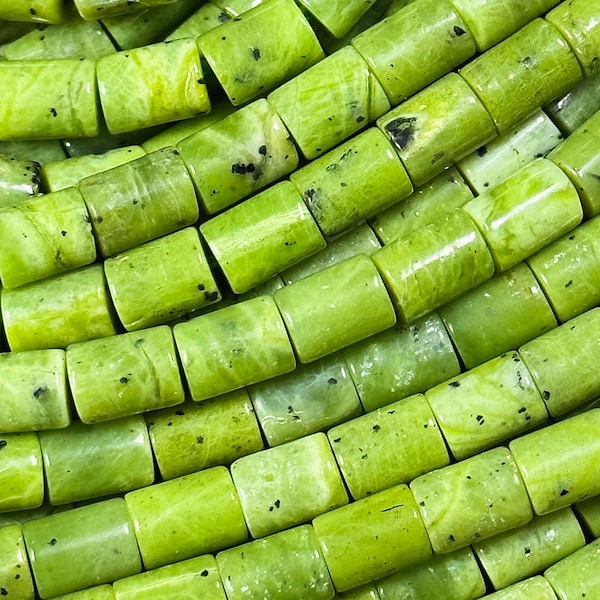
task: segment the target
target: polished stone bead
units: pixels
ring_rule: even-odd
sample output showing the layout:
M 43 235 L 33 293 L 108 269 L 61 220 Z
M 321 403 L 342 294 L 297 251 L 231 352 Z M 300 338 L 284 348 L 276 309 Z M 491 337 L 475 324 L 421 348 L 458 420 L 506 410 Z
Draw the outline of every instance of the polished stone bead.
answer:
M 129 3 L 125 0 L 75 0 L 74 4 L 82 18 L 86 20 L 94 20 L 102 17 L 106 17 L 129 13 L 138 7 L 132 7 L 130 1 Z M 159 6 L 176 0 L 143 0 L 142 6 L 148 7 L 155 6 Z
M 534 598 L 537 600 L 556 600 L 557 597 L 552 587 L 544 577 L 538 575 L 514 584 L 506 588 L 484 596 L 484 600 L 530 600 Z
M 359 20 L 374 2 L 374 0 L 347 0 L 343 1 L 317 0 L 300 0 L 300 4 L 313 16 L 316 21 L 325 27 L 331 34 L 337 38 L 341 38 L 345 36 Z
M 109 584 L 104 584 L 84 590 L 54 597 L 52 600 L 115 600 L 115 596 L 113 590 L 113 586 Z
M 561 600 L 573 600 L 581 598 L 595 598 L 600 592 L 600 571 L 598 567 L 600 563 L 600 540 L 594 540 L 579 550 L 550 567 L 544 572 L 544 576 L 550 583 Z
M 574 504 L 572 507 L 584 531 L 595 539 L 600 537 L 600 496 L 595 496 Z
M 66 17 L 66 6 L 57 0 L 44 0 L 41 2 L 36 2 L 34 9 L 31 2 L 27 2 L 20 4 L 16 4 L 12 2 L 3 2 L 0 6 L 0 19 L 4 20 L 20 22 L 21 21 L 46 24 L 53 23 L 57 24 L 64 21 Z M 18 23 L 11 23 L 12 27 L 18 32 Z M 34 12 L 31 11 L 32 7 Z
M 0 596 L 5 596 L 11 600 L 34 600 L 34 591 L 32 579 L 21 529 L 19 525 L 14 524 L 0 527 Z
M 40 176 L 41 166 L 39 162 L 28 160 L 19 160 L 12 156 L 3 154 L 0 146 L 0 207 L 13 205 L 30 199 L 39 193 L 40 183 Z
M 199 6 L 195 3 L 195 11 L 184 20 L 180 21 L 175 29 L 168 34 L 165 41 L 190 37 L 195 39 L 204 33 L 219 26 L 224 22 L 231 18 L 230 14 L 222 9 L 213 2 L 209 2 Z
M 345 592 L 338 593 L 334 598 L 346 600 L 380 600 L 375 584 L 369 583 L 352 589 Z

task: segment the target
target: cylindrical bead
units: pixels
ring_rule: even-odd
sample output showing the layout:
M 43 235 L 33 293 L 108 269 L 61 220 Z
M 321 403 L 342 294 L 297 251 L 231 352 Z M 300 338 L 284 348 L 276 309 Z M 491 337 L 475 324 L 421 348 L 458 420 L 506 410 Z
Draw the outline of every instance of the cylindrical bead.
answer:
M 0 528 L 0 594 L 14 600 L 34 600 L 33 584 L 22 533 L 21 527 L 15 523 Z
M 10 2 L 3 2 L 0 8 L 0 19 L 9 21 L 15 30 L 19 31 L 17 22 L 59 23 L 63 22 L 66 17 L 66 12 L 64 3 L 59 0 L 36 0 L 33 2 L 25 2 L 17 4 Z
M 343 1 L 317 0 L 299 0 L 299 4 L 305 8 L 310 15 L 328 30 L 331 34 L 337 38 L 342 38 L 352 30 L 353 26 L 357 23 L 373 2 L 373 0 L 347 0 Z
M 595 496 L 574 504 L 573 508 L 581 525 L 588 536 L 595 539 L 600 537 L 600 496 Z
M 107 584 L 101 584 L 103 585 L 96 586 L 75 592 L 59 596 L 55 596 L 52 600 L 115 600 L 115 595 L 113 589 L 113 585 Z
M 126 0 L 74 0 L 75 7 L 83 19 L 90 20 L 95 20 L 106 17 L 129 13 L 133 10 L 137 10 L 138 6 L 145 7 L 159 6 L 168 2 L 172 2 L 175 0 L 137 0 L 133 3 Z M 137 5 L 132 8 L 132 4 Z
M 15 157 L 2 154 L 2 149 L 0 146 L 0 207 L 17 204 L 23 201 L 29 200 L 39 193 L 40 183 L 40 176 L 41 166 L 39 162 L 27 160 L 17 160 Z
M 530 600 L 534 598 L 537 600 L 557 600 L 557 597 L 548 581 L 541 576 L 538 575 L 516 583 L 501 590 L 489 594 L 483 597 L 483 600 Z

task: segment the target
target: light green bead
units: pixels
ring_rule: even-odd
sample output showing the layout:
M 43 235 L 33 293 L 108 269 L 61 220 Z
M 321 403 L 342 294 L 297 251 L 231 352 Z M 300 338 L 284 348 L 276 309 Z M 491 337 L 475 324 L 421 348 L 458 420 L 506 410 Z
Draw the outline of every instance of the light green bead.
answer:
M 260 99 L 234 112 L 220 121 L 182 140 L 176 145 L 189 170 L 204 210 L 208 214 L 216 213 L 293 171 L 298 163 L 298 154 L 288 132 L 277 114 L 264 99 Z
M 435 555 L 423 563 L 382 579 L 376 583 L 380 600 L 392 600 L 400 598 L 404 600 L 438 600 L 442 598 L 452 598 L 452 600 L 472 600 L 483 595 L 485 591 L 485 585 L 480 568 L 471 549 L 464 548 L 442 555 Z
M 376 588 L 374 584 L 370 583 L 371 584 L 366 584 L 341 593 L 336 594 L 335 598 L 347 600 L 379 600 L 379 596 Z
M 0 592 L 12 600 L 34 600 L 34 591 L 32 579 L 21 529 L 20 525 L 9 525 L 0 528 Z
M 255 538 L 260 538 L 309 521 L 314 517 L 348 503 L 348 496 L 334 456 L 326 436 L 321 432 L 238 459 L 231 465 L 231 473 L 250 533 Z
M 345 46 L 290 81 L 282 85 L 268 96 L 268 100 L 278 113 L 290 131 L 295 141 L 306 158 L 312 160 L 355 133 L 387 111 L 390 105 L 383 89 L 375 77 L 370 71 L 367 64 L 353 47 Z M 301 111 L 297 110 L 299 105 L 305 108 Z
M 296 600 L 301 593 L 304 600 L 328 600 L 334 597 L 335 592 L 321 552 L 319 548 L 319 542 L 312 528 L 307 525 L 287 530 L 259 540 L 223 551 L 217 555 L 217 562 L 228 600 L 252 600 L 259 597 L 276 598 L 283 600 Z
M 493 189 L 479 196 L 462 207 L 473 219 L 481 231 L 492 253 L 497 271 L 503 271 L 509 269 L 577 226 L 583 217 L 581 204 L 575 188 L 563 172 L 549 159 L 539 158 L 518 170 Z
M 352 139 L 294 172 L 290 177 L 291 182 L 296 186 L 325 236 L 332 236 L 348 230 L 408 196 L 413 190 L 412 184 L 396 153 L 383 134 L 377 128 L 373 127 L 360 134 L 356 135 Z
M 596 476 L 595 469 L 600 457 L 600 437 L 597 432 L 600 421 L 600 410 L 591 410 L 584 413 L 556 423 L 513 440 L 510 444 L 510 449 L 519 468 L 536 514 L 541 515 L 570 505 L 586 498 L 600 493 L 600 482 Z
M 383 244 L 388 244 L 394 240 L 404 238 L 416 229 L 435 222 L 454 209 L 462 206 L 473 198 L 473 193 L 459 172 L 455 167 L 450 167 L 417 189 L 410 196 L 376 215 L 370 222 L 377 235 Z
M 86 20 L 95 20 L 106 17 L 129 13 L 144 8 L 165 4 L 169 2 L 173 2 L 176 0 L 134 0 L 134 2 L 128 2 L 125 0 L 74 0 L 74 4 L 82 18 Z
M 33 509 L 20 510 L 3 513 L 0 513 L 0 526 L 11 525 L 16 524 L 20 526 L 26 522 L 60 512 L 71 509 L 74 505 L 64 505 L 56 507 L 52 506 L 46 498 L 42 504 L 38 507 Z
M 60 23 L 64 21 L 66 17 L 65 5 L 58 0 L 35 0 L 31 2 L 16 3 L 8 1 L 3 1 L 0 5 L 0 19 L 4 19 L 10 21 L 19 21 L 45 23 Z
M 572 506 L 578 519 L 585 531 L 591 538 L 595 539 L 600 537 L 600 496 L 594 496 L 592 497 L 577 503 Z
M 210 469 L 187 475 L 125 494 L 125 500 L 135 528 L 135 533 L 146 569 L 151 569 L 242 543 L 247 540 L 247 531 L 237 494 L 226 467 L 215 467 Z
M 360 415 L 362 411 L 360 400 L 347 368 L 345 361 L 338 355 L 332 355 L 305 365 L 299 365 L 293 372 L 250 387 L 248 390 L 263 432 L 269 445 L 274 446 L 326 429 Z
M 0 435 L 0 487 L 2 491 L 0 498 L 0 512 L 4 512 L 37 508 L 42 504 L 44 497 L 44 480 L 42 458 L 38 436 L 34 433 L 9 433 Z
M 220 9 L 233 17 L 235 17 L 251 9 L 256 7 L 266 0 L 217 0 L 213 3 Z
M 243 301 L 263 295 L 271 295 L 278 289 L 282 288 L 285 284 L 283 280 L 279 275 L 275 275 L 247 292 L 237 296 L 237 301 Z
M 598 565 L 600 564 L 600 540 L 595 540 L 571 555 L 552 566 L 544 572 L 544 576 L 551 584 L 560 600 L 573 600 L 586 597 L 595 598 L 600 592 L 600 581 Z
M 342 38 L 347 34 L 374 2 L 376 0 L 352 0 L 348 1 L 340 0 L 336 1 L 322 0 L 300 0 L 300 4 L 322 25 L 332 34 L 337 38 Z
M 210 1 L 201 6 L 191 15 L 177 26 L 164 40 L 167 41 L 188 37 L 195 38 L 219 26 L 224 22 L 230 20 L 230 15 Z
M 0 61 L 0 140 L 43 139 L 55 139 L 63 137 L 93 136 L 98 133 L 98 112 L 97 89 L 95 75 L 95 62 L 90 59 L 66 59 L 58 61 L 49 59 L 30 61 Z
M 435 311 L 407 326 L 397 325 L 391 329 L 371 337 L 344 350 L 344 355 L 364 409 L 370 411 L 419 392 L 422 392 L 447 379 L 460 373 L 460 365 L 447 332 L 439 316 Z
M 210 103 L 195 40 L 187 38 L 167 43 L 159 43 L 116 53 L 102 57 L 97 62 L 97 71 L 99 94 L 108 130 L 113 134 L 122 133 L 195 116 L 210 110 Z
M 198 471 L 210 467 L 229 464 L 239 457 L 262 450 L 264 446 L 256 417 L 247 392 L 240 390 L 198 403 L 189 400 L 177 407 L 149 413 L 145 415 L 154 454 L 163 479 L 169 479 Z
M 431 0 L 421 0 L 407 5 L 357 36 L 352 41 L 352 45 L 359 51 L 383 86 L 392 105 L 394 106 L 425 87 L 472 57 L 476 50 L 474 37 L 464 21 L 449 1 Z
M 12 141 L 0 141 L 0 154 L 19 160 L 32 161 L 37 162 L 43 165 L 49 162 L 64 159 L 66 155 L 60 140 L 14 140 Z
M 420 186 L 448 167 L 495 137 L 497 131 L 489 114 L 468 84 L 457 73 L 449 73 L 387 113 L 377 121 L 377 125 L 390 139 L 397 151 L 414 185 Z
M 38 593 L 44 599 L 106 583 L 141 571 L 141 562 L 133 527 L 123 499 L 115 498 L 27 522 L 23 526 L 23 533 Z
M 8 205 L 16 204 L 38 194 L 40 183 L 40 173 L 41 165 L 35 161 L 18 160 L 14 157 L 0 154 L 0 207 Z M 3 151 L 0 145 L 0 153 Z
M 281 313 L 300 362 L 307 363 L 327 355 L 393 326 L 396 321 L 396 316 L 388 294 L 378 272 L 370 258 L 364 255 L 358 255 L 276 291 L 273 296 Z
M 89 211 L 95 236 L 100 250 L 104 256 L 110 256 L 195 223 L 200 215 L 194 189 L 184 162 L 174 147 L 167 147 L 111 169 L 85 178 L 80 182 L 79 187 Z
M 324 54 L 314 33 L 301 11 L 292 0 L 269 0 L 218 27 L 203 34 L 197 39 L 198 47 L 212 69 L 232 104 L 238 106 L 258 97 L 305 70 L 323 58 Z
M 288 181 L 283 181 L 263 191 L 242 203 L 207 221 L 200 226 L 200 231 L 225 275 L 233 291 L 238 294 L 244 293 L 306 257 L 324 248 L 326 243 L 316 223 L 295 187 Z
M 411 489 L 419 506 L 434 551 L 440 555 L 525 524 L 532 519 L 531 505 L 517 466 L 507 448 L 499 447 L 476 455 L 467 459 L 420 476 L 411 483 Z
M 48 349 L 36 351 L 4 353 L 0 353 L 0 396 L 2 400 L 2 411 L 0 415 L 0 432 L 26 432 L 47 429 L 59 429 L 68 426 L 71 420 L 71 408 L 68 396 L 64 350 Z
M 414 498 L 407 485 L 398 485 L 317 517 L 313 521 L 313 526 L 318 538 L 336 590 L 342 592 L 422 562 L 431 556 L 431 548 L 427 533 Z
M 11 290 L 2 289 L 2 320 L 9 345 L 13 352 L 47 348 L 64 348 L 71 343 L 113 335 L 116 333 L 113 310 L 109 300 L 102 265 L 92 265 L 80 269 Z
M 536 19 L 508 38 L 469 63 L 458 72 L 476 92 L 494 120 L 499 132 L 502 132 L 531 114 L 534 110 L 566 92 L 582 79 L 581 69 L 575 56 L 562 36 L 551 24 L 542 19 Z
M 168 325 L 70 345 L 67 349 L 67 371 L 74 404 L 81 420 L 85 423 L 94 423 L 179 404 L 184 401 L 184 393 L 178 367 L 172 332 Z
M 424 396 L 419 393 L 332 428 L 327 434 L 347 486 L 353 498 L 358 499 L 400 483 L 404 483 L 433 469 L 447 465 L 449 461 L 448 452 L 435 418 Z
M 509 351 L 554 328 L 557 324 L 553 311 L 535 276 L 525 263 L 521 263 L 506 272 L 499 273 L 479 286 L 440 308 L 439 313 L 466 368 L 470 369 L 505 352 Z
M 534 575 L 585 545 L 585 538 L 577 519 L 569 507 L 540 517 L 535 517 L 527 524 L 475 544 L 474 549 L 485 573 L 497 590 Z
M 96 258 L 96 247 L 87 210 L 81 194 L 76 188 L 71 188 L 40 196 L 28 201 L 0 209 L 0 238 L 4 241 L 0 250 L 0 277 L 5 288 L 11 288 L 59 274 L 94 262 Z
M 214 557 L 207 555 L 169 565 L 116 581 L 113 586 L 115 600 L 162 600 L 166 598 L 193 598 L 197 600 L 227 600 L 225 595 Z
M 454 209 L 439 220 L 413 232 L 405 238 L 396 240 L 375 253 L 372 258 L 388 288 L 399 316 L 399 322 L 408 324 L 482 283 L 491 277 L 494 271 L 493 259 L 481 234 L 469 216 L 460 209 Z
M 178 323 L 173 330 L 179 355 L 191 394 L 192 399 L 199 401 L 292 371 L 296 364 L 294 354 L 283 321 L 271 296 L 261 296 L 195 318 L 185 323 Z
M 115 600 L 115 596 L 113 590 L 113 586 L 108 584 L 97 586 L 76 592 L 64 595 L 54 597 L 53 600 Z
M 556 600 L 557 597 L 552 587 L 547 580 L 540 576 L 536 576 L 514 584 L 508 587 L 482 597 L 486 600 L 530 600 L 534 598 L 537 600 Z
M 76 422 L 66 429 L 40 432 L 40 441 L 44 464 L 46 483 L 51 503 L 56 505 L 117 494 L 151 484 L 154 480 L 154 469 L 152 451 L 145 422 L 142 417 L 128 417 L 94 425 L 86 425 L 80 422 Z
M 531 341 L 519 348 L 519 353 L 530 371 L 538 388 L 541 392 L 550 415 L 555 417 L 581 406 L 600 395 L 600 378 L 595 359 L 600 349 L 600 308 L 595 308 L 568 321 L 559 327 Z

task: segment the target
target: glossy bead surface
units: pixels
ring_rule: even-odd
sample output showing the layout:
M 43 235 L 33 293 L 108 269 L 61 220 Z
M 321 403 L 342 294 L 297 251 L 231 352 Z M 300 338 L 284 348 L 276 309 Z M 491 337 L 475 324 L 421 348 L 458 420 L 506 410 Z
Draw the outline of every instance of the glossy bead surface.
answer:
M 113 586 L 109 584 L 105 584 L 97 586 L 80 591 L 54 597 L 53 600 L 115 600 L 115 596 L 113 590 Z
M 344 2 L 330 2 L 327 0 L 300 0 L 300 4 L 321 24 L 332 34 L 337 38 L 342 38 L 347 34 L 368 9 L 374 0 L 352 0 Z
M 552 587 L 544 577 L 538 575 L 514 584 L 503 589 L 484 596 L 485 600 L 529 600 L 533 598 L 537 600 L 556 600 L 557 597 Z
M 0 527 L 0 593 L 12 600 L 34 600 L 34 591 L 32 579 L 21 529 L 19 525 L 14 524 Z
M 1 146 L 0 149 L 0 207 L 13 205 L 30 199 L 39 193 L 40 183 L 40 176 L 41 166 L 39 162 L 27 160 L 18 160 L 13 156 L 3 155 Z

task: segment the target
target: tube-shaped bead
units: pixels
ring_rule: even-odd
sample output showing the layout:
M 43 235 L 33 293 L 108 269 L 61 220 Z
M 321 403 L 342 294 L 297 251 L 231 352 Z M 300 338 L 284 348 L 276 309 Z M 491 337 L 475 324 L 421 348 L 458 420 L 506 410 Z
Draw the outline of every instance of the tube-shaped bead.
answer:
M 34 600 L 33 582 L 20 525 L 12 524 L 0 528 L 0 586 L 3 595 L 16 600 Z

